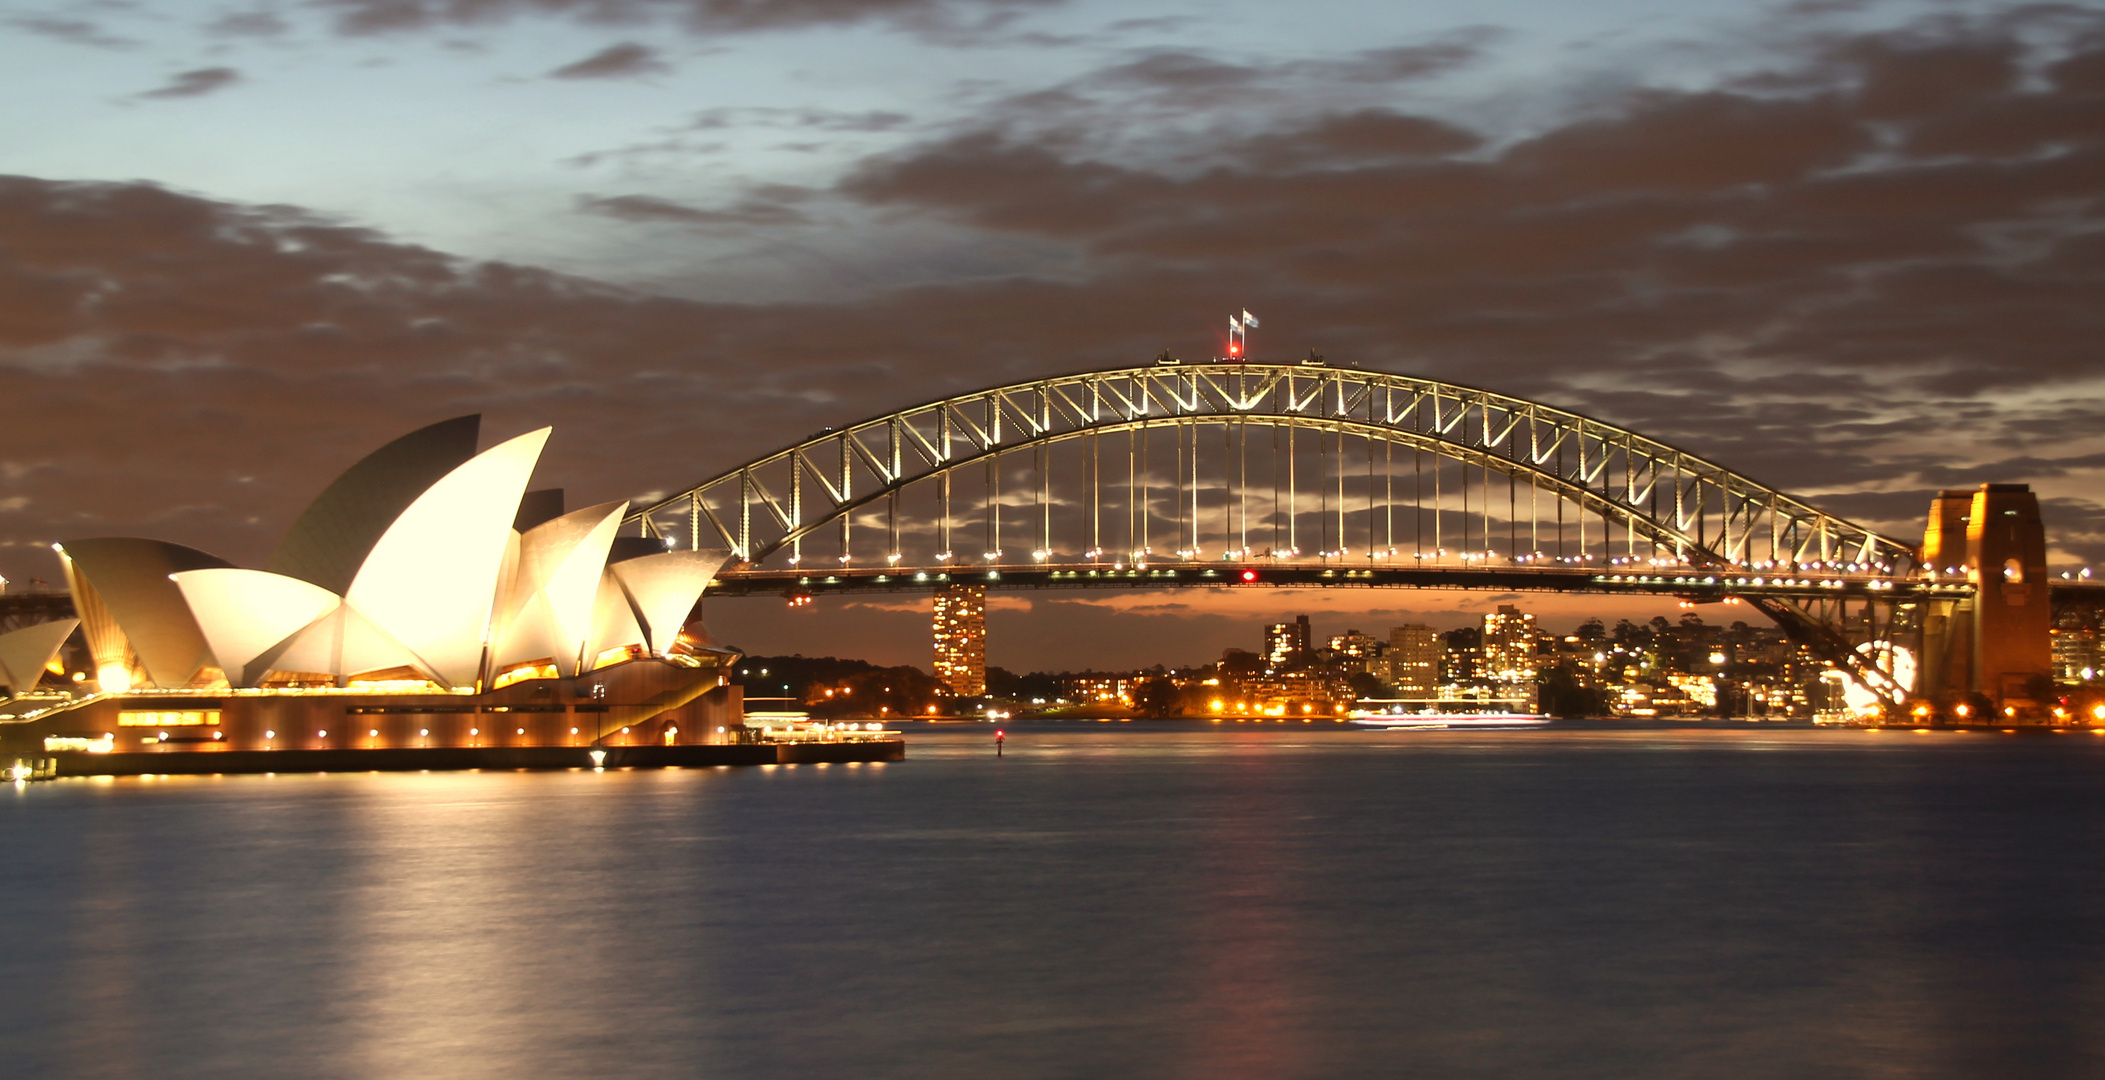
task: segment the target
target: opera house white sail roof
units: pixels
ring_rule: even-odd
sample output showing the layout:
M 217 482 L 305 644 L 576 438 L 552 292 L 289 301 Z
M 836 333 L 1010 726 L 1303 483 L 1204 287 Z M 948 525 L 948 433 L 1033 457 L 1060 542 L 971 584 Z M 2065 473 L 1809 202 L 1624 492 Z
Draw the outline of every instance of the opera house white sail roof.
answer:
M 622 560 L 614 540 L 628 503 L 612 502 L 561 514 L 560 492 L 526 490 L 551 430 L 543 427 L 476 453 L 481 418 L 467 415 L 414 431 L 373 452 L 342 474 L 296 519 L 264 570 L 243 569 L 203 552 L 164 541 L 126 537 L 67 540 L 58 547 L 85 641 L 104 690 L 293 684 L 427 681 L 443 688 L 484 688 L 514 672 L 570 676 L 622 658 L 668 654 L 703 591 L 729 557 L 727 550 L 663 551 Z M 34 681 L 73 628 L 45 624 L 0 637 L 0 676 L 18 691 Z

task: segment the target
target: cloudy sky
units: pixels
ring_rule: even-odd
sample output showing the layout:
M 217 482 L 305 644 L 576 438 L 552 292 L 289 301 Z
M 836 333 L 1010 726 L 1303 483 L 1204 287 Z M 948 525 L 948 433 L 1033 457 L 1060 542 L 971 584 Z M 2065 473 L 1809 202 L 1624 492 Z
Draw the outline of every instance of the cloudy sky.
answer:
M 51 540 L 105 534 L 163 536 L 257 566 L 304 502 L 348 462 L 399 432 L 461 412 L 484 412 L 486 440 L 555 423 L 540 479 L 588 502 L 677 489 L 806 432 L 997 381 L 1212 351 L 1220 317 L 1242 305 L 1265 316 L 1257 348 L 1479 384 L 1576 408 L 1682 445 L 1846 516 L 1911 535 L 1934 488 L 2029 481 L 2045 494 L 2058 561 L 2105 560 L 2105 15 L 2084 5 L 1850 2 L 1101 3 L 1094 0 L 64 0 L 0 0 L 0 514 L 0 575 L 54 577 Z M 1325 632 L 1419 615 L 1457 624 L 1496 598 L 1452 593 L 1369 596 L 1058 595 L 1007 599 L 995 614 L 994 661 L 1019 667 L 1195 661 L 1255 639 L 1251 624 L 1305 608 Z M 711 627 L 744 647 L 926 662 L 921 605 L 880 601 L 786 612 L 779 601 L 721 601 Z M 1566 623 L 1578 608 L 1527 601 Z

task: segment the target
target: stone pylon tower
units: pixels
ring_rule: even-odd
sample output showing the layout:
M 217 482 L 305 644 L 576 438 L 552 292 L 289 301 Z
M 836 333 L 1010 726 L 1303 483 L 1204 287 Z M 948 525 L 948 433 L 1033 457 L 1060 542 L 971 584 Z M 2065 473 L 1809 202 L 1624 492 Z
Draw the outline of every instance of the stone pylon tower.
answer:
M 2036 704 L 2035 687 L 2052 677 L 2051 610 L 2043 524 L 2036 494 L 2022 484 L 1984 484 L 1976 491 L 1942 491 L 1933 499 L 1922 551 L 1922 565 L 1940 577 L 1963 576 L 1978 587 L 1973 600 L 1934 602 L 1924 621 L 1921 692 L 1934 697 L 1970 692 L 1984 693 L 1998 704 Z

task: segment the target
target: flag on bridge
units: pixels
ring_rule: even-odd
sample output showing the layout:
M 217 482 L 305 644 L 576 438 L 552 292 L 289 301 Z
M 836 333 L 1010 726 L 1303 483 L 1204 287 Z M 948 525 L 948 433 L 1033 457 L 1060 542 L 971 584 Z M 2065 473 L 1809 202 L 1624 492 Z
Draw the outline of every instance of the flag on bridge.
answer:
M 1247 328 L 1252 327 L 1256 327 L 1260 325 L 1257 318 L 1245 309 L 1241 312 L 1242 325 Z

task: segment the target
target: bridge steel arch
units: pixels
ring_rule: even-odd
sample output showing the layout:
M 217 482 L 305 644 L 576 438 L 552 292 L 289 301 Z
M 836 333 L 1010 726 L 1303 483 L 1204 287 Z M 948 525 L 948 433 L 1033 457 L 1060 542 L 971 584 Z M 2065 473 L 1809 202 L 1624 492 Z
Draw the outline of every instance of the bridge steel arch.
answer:
M 742 559 L 755 563 L 912 484 L 951 475 L 992 458 L 1085 436 L 1193 423 L 1277 425 L 1380 439 L 1535 481 L 1702 564 L 1861 565 L 1900 573 L 1914 566 L 1914 549 L 1674 446 L 1576 412 L 1461 384 L 1378 372 L 1310 365 L 1217 364 L 1138 367 L 1035 380 L 930 402 L 819 434 L 634 510 L 628 520 L 646 535 L 664 535 L 663 516 L 684 513 L 697 544 L 705 524 Z
M 1905 577 L 1915 570 L 1915 549 L 1678 447 L 1568 409 L 1451 382 L 1320 364 L 1157 364 L 1026 381 L 937 400 L 819 433 L 634 510 L 627 521 L 644 535 L 669 537 L 683 529 L 693 547 L 725 545 L 749 568 L 786 552 L 793 566 L 824 532 L 836 531 L 842 564 L 853 558 L 854 528 L 882 522 L 886 561 L 901 561 L 902 495 L 921 484 L 934 488 L 937 558 L 955 560 L 956 482 L 981 473 L 987 489 L 978 502 L 988 544 L 968 561 L 1008 562 L 1001 542 L 1032 517 L 1031 565 L 1124 560 L 1422 560 L 1449 558 L 1444 544 L 1404 551 L 1374 535 L 1377 511 L 1396 512 L 1393 466 L 1386 471 L 1387 491 L 1378 498 L 1373 454 L 1407 451 L 1460 465 L 1466 502 L 1474 468 L 1488 497 L 1493 472 L 1576 508 L 1581 548 L 1620 529 L 1625 562 Z M 1219 487 L 1201 483 L 1201 429 L 1219 428 L 1229 457 L 1247 472 L 1252 428 L 1287 435 L 1288 497 L 1265 500 L 1260 525 L 1285 523 L 1286 540 L 1260 555 L 1250 550 L 1248 503 L 1243 504 L 1240 544 L 1222 535 L 1214 552 L 1202 548 L 1200 492 L 1218 496 L 1220 517 L 1233 532 L 1236 477 L 1224 474 Z M 1167 429 L 1178 429 L 1172 494 L 1177 545 L 1174 556 L 1142 541 L 1108 553 L 1099 517 L 1104 443 L 1126 435 L 1127 506 L 1138 506 L 1144 538 L 1156 504 L 1129 452 Z M 1748 600 L 1889 701 L 1902 691 L 1849 646 L 1848 611 L 1770 597 Z M 1054 551 L 1051 451 L 1082 440 L 1091 491 L 1089 541 L 1074 561 Z M 1312 432 L 1319 445 L 1315 486 L 1337 523 L 1335 546 L 1324 517 L 1322 551 L 1302 553 L 1295 438 Z M 1346 454 L 1351 442 L 1363 447 L 1368 479 L 1361 490 L 1367 541 L 1356 553 L 1346 541 Z M 1035 506 L 1006 507 L 1000 490 L 1008 463 L 1032 455 Z M 1517 564 L 1554 557 L 1509 535 L 1505 559 Z M 1482 551 L 1453 553 L 1464 559 L 1494 556 L 1488 534 Z M 1480 509 L 1487 533 L 1493 520 L 1488 504 Z M 1603 531 L 1588 538 L 1589 515 Z

